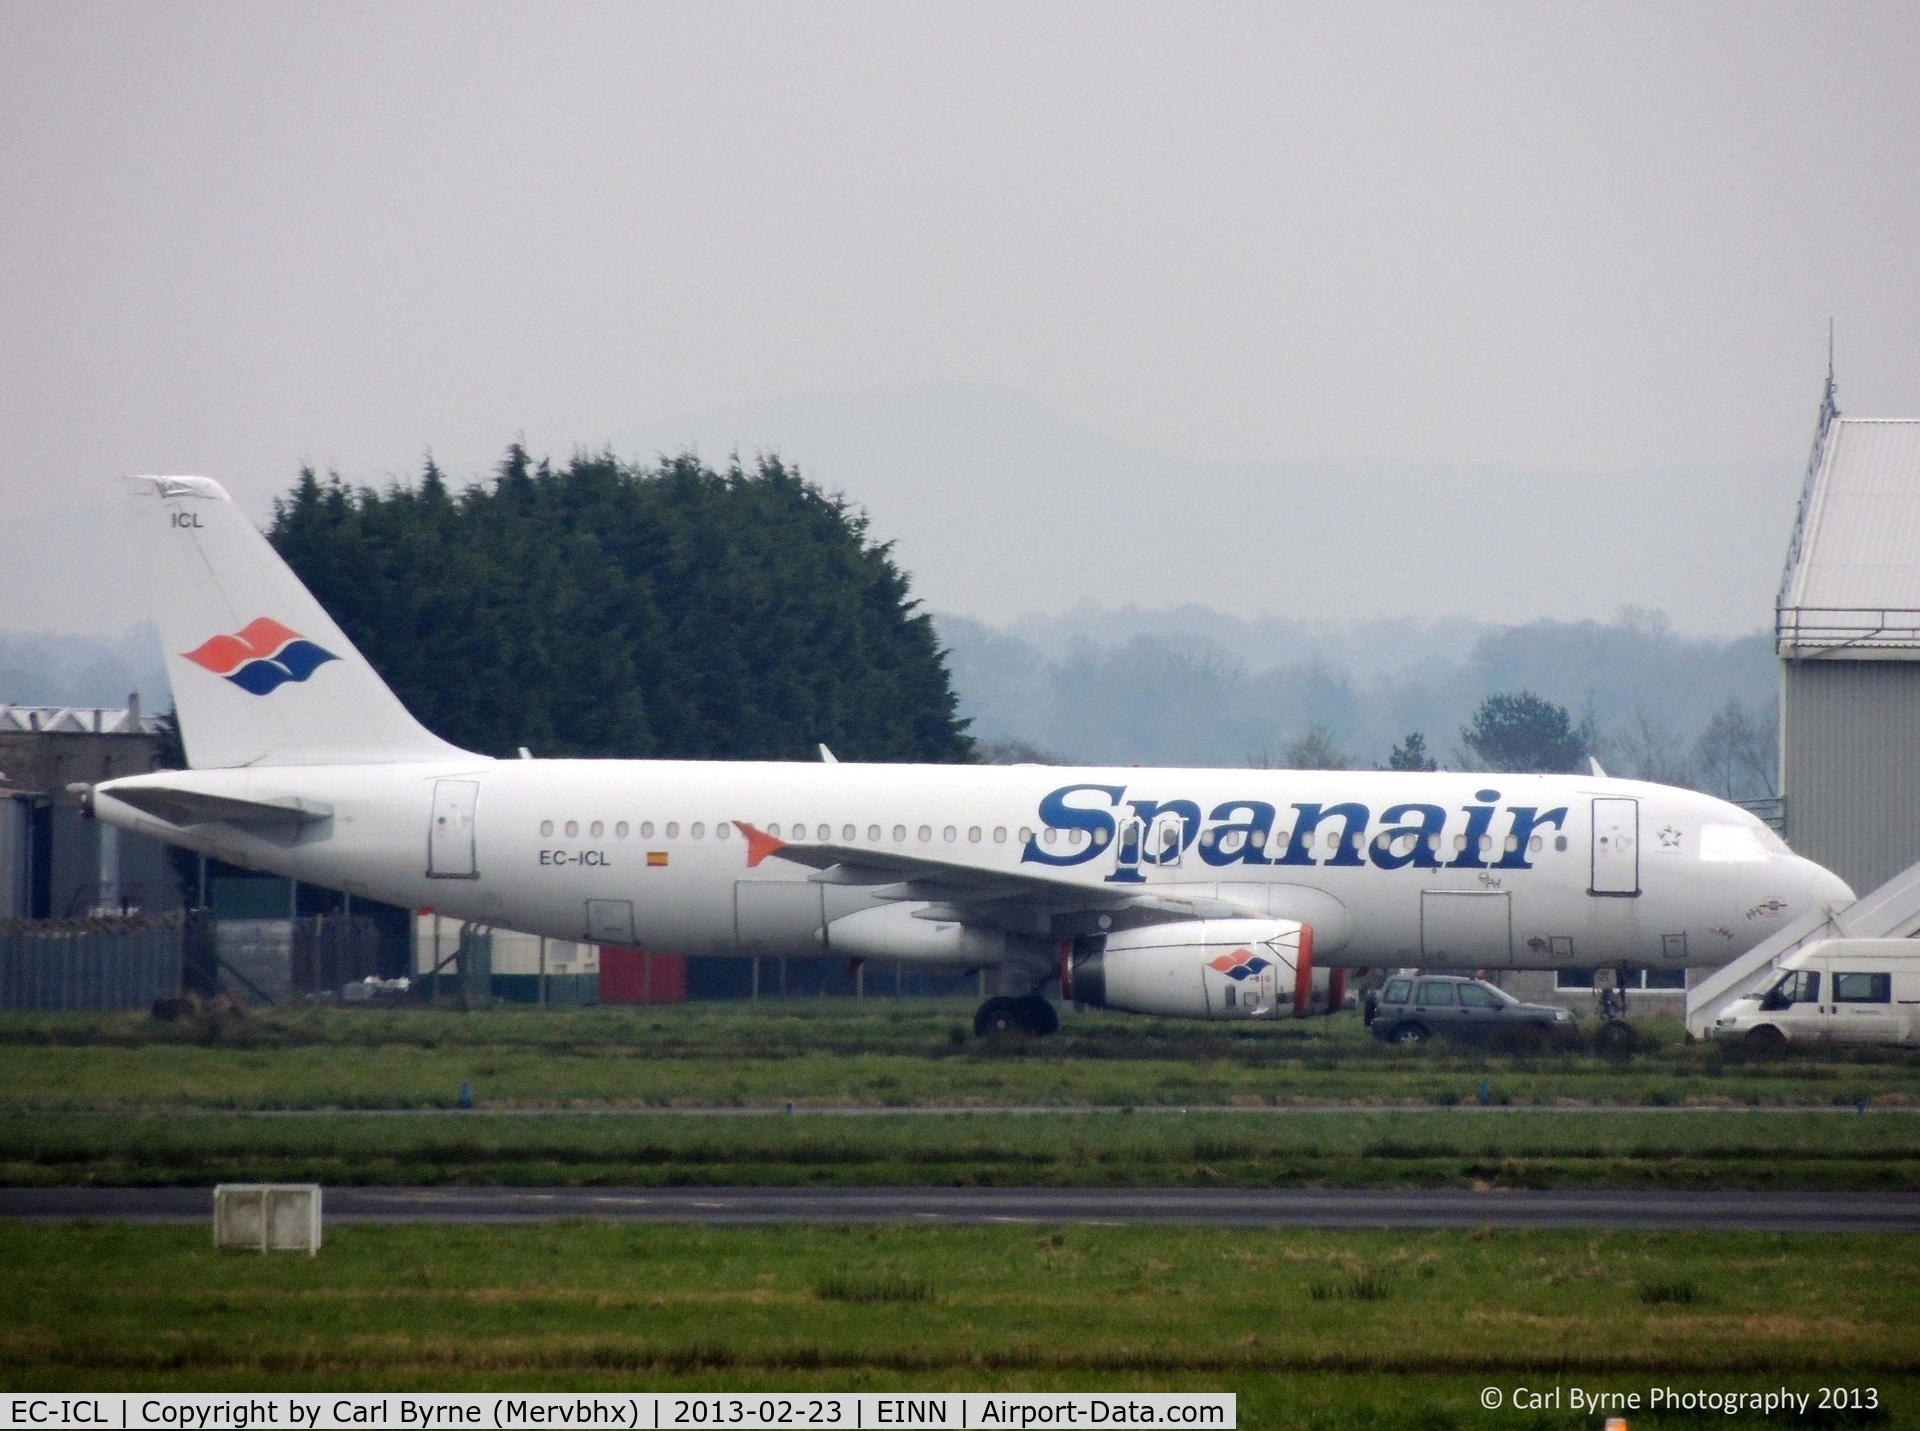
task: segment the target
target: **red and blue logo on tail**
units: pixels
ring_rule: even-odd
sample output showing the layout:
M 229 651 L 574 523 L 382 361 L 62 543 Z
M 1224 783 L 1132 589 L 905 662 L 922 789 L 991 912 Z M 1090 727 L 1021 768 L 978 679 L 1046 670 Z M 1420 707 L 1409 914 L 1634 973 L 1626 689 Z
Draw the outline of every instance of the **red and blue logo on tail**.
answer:
M 320 665 L 340 658 L 278 622 L 263 617 L 253 621 L 235 635 L 217 635 L 186 654 L 184 658 L 256 695 L 265 695 L 287 682 L 305 682 Z

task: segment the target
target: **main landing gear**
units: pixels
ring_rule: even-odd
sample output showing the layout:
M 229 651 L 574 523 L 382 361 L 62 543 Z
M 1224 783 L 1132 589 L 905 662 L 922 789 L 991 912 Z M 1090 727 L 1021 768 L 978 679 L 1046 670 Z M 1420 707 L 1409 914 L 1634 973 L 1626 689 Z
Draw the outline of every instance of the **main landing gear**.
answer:
M 1022 997 L 996 996 L 985 1001 L 976 1012 L 974 1026 L 976 1035 L 983 1038 L 1017 1031 L 1035 1037 L 1054 1034 L 1059 1028 L 1058 1014 L 1051 1002 L 1036 993 Z

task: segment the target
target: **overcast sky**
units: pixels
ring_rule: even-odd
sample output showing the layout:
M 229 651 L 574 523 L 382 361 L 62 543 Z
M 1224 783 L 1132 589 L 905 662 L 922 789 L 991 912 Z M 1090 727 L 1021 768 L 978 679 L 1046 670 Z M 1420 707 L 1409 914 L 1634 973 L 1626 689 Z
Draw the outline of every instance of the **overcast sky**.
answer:
M 869 506 L 934 605 L 997 619 L 1095 597 L 1213 599 L 1188 573 L 1214 532 L 1228 553 L 1389 549 L 1405 582 L 1366 582 L 1332 563 L 1295 591 L 1264 572 L 1243 601 L 1322 616 L 1447 609 L 1495 619 L 1603 613 L 1630 599 L 1704 631 L 1764 625 L 1818 393 L 1828 316 L 1837 320 L 1842 406 L 1859 415 L 1920 415 L 1920 9 L 1914 5 L 671 5 L 105 5 L 0 3 L 0 477 L 12 535 L 0 539 L 0 628 L 58 624 L 47 591 L 111 627 L 123 598 L 93 609 L 79 593 L 121 580 L 117 529 L 88 515 L 117 473 L 186 470 L 220 477 L 260 516 L 304 462 L 376 482 L 433 452 L 458 475 L 482 473 L 517 434 L 538 451 L 697 440 L 708 457 L 772 445 Z M 1070 471 L 996 453 L 1041 429 L 1086 460 Z M 1490 561 L 1508 571 L 1581 565 L 1584 585 L 1487 580 Z M 1109 561 L 1047 559 L 1081 515 Z

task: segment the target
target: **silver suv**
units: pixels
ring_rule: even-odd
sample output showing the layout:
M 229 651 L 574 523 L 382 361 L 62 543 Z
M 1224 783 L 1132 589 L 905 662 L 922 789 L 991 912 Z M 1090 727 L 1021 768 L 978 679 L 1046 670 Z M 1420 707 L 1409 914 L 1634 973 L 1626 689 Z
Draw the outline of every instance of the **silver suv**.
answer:
M 1570 1012 L 1554 1006 L 1523 1002 L 1486 981 L 1458 975 L 1396 975 L 1389 978 L 1377 996 L 1367 1002 L 1368 1023 L 1375 1038 L 1394 1044 L 1420 1044 L 1437 1035 L 1467 1038 L 1514 1035 L 1538 1037 L 1571 1034 L 1578 1028 Z

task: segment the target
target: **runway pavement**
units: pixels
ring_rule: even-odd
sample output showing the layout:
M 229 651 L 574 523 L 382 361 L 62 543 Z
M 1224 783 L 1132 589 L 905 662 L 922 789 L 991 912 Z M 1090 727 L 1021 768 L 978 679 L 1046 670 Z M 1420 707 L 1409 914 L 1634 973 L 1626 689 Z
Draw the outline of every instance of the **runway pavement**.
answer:
M 324 1192 L 325 1220 L 335 1224 L 449 1223 L 513 1225 L 566 1217 L 724 1225 L 891 1223 L 957 1225 L 1023 1222 L 1361 1229 L 1514 1228 L 1762 1230 L 1788 1232 L 1920 1232 L 1920 1194 L 1803 1192 L 1530 1191 L 1261 1189 L 847 1188 L 709 1188 L 705 1189 L 328 1187 Z M 212 1196 L 208 1188 L 0 1188 L 0 1218 L 188 1223 L 210 1220 Z

